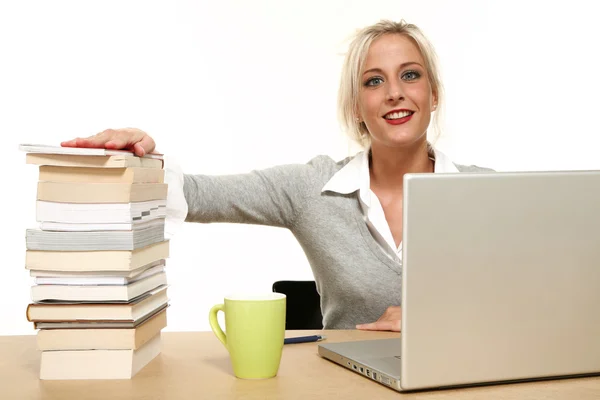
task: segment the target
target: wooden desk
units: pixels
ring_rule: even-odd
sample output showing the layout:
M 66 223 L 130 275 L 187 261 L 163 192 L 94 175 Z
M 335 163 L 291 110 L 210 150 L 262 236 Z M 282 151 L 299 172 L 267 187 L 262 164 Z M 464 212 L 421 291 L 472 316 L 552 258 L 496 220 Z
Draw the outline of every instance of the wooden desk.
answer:
M 477 399 L 493 400 L 498 399 L 559 399 L 596 400 L 600 398 L 600 378 L 591 378 L 509 384 L 484 387 L 402 394 L 360 376 L 318 356 L 316 343 L 308 343 L 285 346 L 278 376 L 272 379 L 254 381 L 237 379 L 233 375 L 226 350 L 211 332 L 165 332 L 163 336 L 163 352 L 131 380 L 116 381 L 39 381 L 38 376 L 40 358 L 34 336 L 0 336 L 0 400 L 12 400 L 55 399 L 60 400 L 79 399 L 145 399 L 320 399 L 458 399 L 462 400 Z M 318 331 L 324 333 L 330 342 L 340 341 L 397 337 L 395 333 L 385 332 L 338 331 Z M 287 336 L 297 336 L 316 333 L 312 332 L 290 331 Z

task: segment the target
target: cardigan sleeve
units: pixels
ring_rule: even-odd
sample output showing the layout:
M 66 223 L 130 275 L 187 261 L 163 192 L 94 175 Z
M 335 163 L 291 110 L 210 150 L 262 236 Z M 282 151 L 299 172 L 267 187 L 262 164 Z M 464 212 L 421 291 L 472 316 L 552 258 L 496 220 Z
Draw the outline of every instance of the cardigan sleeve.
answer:
M 184 193 L 188 208 L 186 221 L 203 223 L 222 222 L 255 224 L 289 228 L 293 226 L 296 217 L 304 206 L 310 191 L 319 186 L 319 161 L 324 155 L 315 158 L 306 164 L 296 164 L 282 165 L 242 174 L 209 176 L 184 174 Z

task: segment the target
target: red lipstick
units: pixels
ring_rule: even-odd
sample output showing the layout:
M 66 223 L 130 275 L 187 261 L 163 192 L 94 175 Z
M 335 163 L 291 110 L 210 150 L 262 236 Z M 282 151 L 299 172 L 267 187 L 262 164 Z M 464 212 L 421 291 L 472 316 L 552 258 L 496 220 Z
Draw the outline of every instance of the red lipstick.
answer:
M 408 111 L 412 113 L 404 117 L 397 119 L 387 119 L 384 115 L 384 120 L 389 124 L 394 125 L 398 125 L 403 124 L 407 122 L 411 119 L 414 114 L 415 113 L 411 111 L 413 110 L 403 109 L 396 109 L 398 110 L 393 110 L 385 114 L 386 115 L 387 115 L 399 112 L 404 112 Z

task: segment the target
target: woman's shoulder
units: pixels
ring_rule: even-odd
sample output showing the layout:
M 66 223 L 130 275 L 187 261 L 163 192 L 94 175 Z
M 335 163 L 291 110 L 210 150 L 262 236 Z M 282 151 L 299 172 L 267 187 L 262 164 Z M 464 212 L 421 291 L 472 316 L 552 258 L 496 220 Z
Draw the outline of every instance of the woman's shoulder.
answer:
M 490 172 L 495 172 L 495 170 L 486 167 L 482 167 L 475 165 L 465 165 L 454 163 L 459 172 L 472 172 L 476 173 L 481 172 L 481 173 Z
M 356 157 L 356 155 L 350 156 L 337 161 L 327 155 L 319 155 L 312 158 L 307 164 L 308 165 L 315 169 L 315 171 L 326 176 L 334 174 L 341 169 Z M 495 170 L 487 167 L 483 167 L 476 165 L 467 165 L 456 163 L 452 163 L 455 165 L 459 172 L 496 172 Z
M 340 170 L 356 157 L 356 155 L 350 156 L 337 161 L 327 155 L 319 155 L 312 158 L 307 164 L 312 167 L 315 171 L 324 176 L 331 176 Z M 496 172 L 495 170 L 487 167 L 483 167 L 476 165 L 467 165 L 456 163 L 452 163 L 455 165 L 459 172 Z
M 347 157 L 337 161 L 328 155 L 317 155 L 310 160 L 307 165 L 311 166 L 314 170 L 323 175 L 326 176 L 334 174 L 341 169 L 353 159 L 356 155 Z
M 301 179 L 307 180 L 307 185 L 313 188 L 315 193 L 321 193 L 323 188 L 331 179 L 354 159 L 357 155 L 346 157 L 340 160 L 336 160 L 329 155 L 316 155 L 305 164 L 303 169 L 305 172 L 301 174 Z

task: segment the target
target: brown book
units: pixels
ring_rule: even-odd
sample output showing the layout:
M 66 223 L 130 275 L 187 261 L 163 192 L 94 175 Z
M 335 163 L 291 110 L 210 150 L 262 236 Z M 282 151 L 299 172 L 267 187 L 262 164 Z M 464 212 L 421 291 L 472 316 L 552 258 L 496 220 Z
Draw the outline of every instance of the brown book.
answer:
M 161 183 L 149 183 L 145 184 L 141 183 L 78 183 L 55 182 L 38 181 L 37 199 L 46 201 L 68 203 L 125 203 L 167 199 L 167 184 Z
M 82 350 L 103 349 L 107 350 L 130 349 L 138 349 L 155 336 L 160 333 L 161 330 L 167 326 L 167 315 L 165 309 L 134 328 L 125 329 L 43 329 L 38 331 L 37 338 L 38 349 L 43 351 L 52 350 Z
M 26 156 L 26 163 L 36 165 L 49 165 L 67 167 L 113 168 L 124 168 L 133 167 L 154 168 L 163 169 L 163 160 L 151 158 L 144 158 L 121 155 L 78 155 L 56 154 L 34 153 L 28 153 Z
M 26 250 L 26 269 L 46 271 L 132 271 L 162 259 L 169 258 L 169 241 L 165 240 L 145 247 L 133 250 L 101 251 L 48 251 Z
M 28 321 L 32 322 L 71 321 L 126 321 L 133 322 L 144 318 L 153 313 L 158 309 L 165 306 L 168 302 L 167 291 L 167 286 L 162 286 L 128 303 L 83 303 L 79 302 L 67 303 L 60 302 L 48 303 L 34 303 L 28 305 L 26 313 Z
M 153 168 L 130 167 L 126 168 L 101 168 L 79 167 L 43 166 L 39 166 L 39 181 L 65 182 L 88 183 L 164 183 L 164 176 L 165 172 L 163 169 Z
M 161 337 L 160 333 L 138 349 L 114 350 L 87 350 L 43 351 L 41 356 L 40 371 L 40 379 L 45 380 L 113 379 L 130 379 L 161 353 Z
M 82 320 L 76 321 L 51 321 L 47 322 L 43 321 L 38 322 L 34 322 L 34 329 L 39 330 L 56 330 L 75 329 L 79 330 L 84 329 L 131 329 L 135 328 L 169 307 L 169 304 L 167 303 L 141 318 L 134 321 L 86 321 Z

